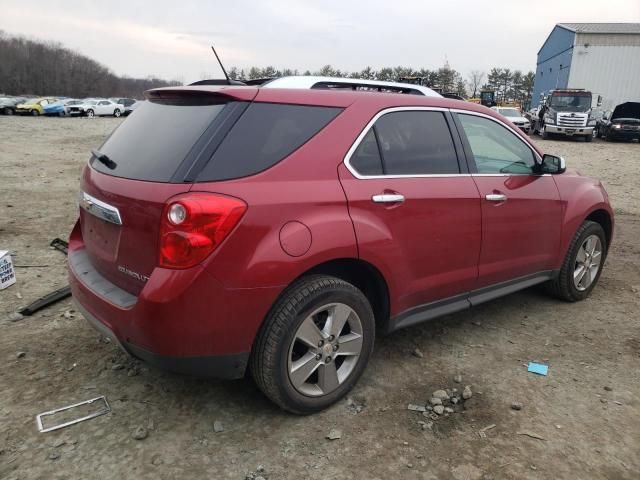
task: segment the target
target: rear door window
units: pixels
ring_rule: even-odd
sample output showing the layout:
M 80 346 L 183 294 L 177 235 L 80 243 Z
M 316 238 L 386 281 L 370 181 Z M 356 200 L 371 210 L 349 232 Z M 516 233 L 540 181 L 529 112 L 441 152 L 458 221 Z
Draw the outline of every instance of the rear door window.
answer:
M 350 166 L 360 175 L 366 176 L 381 175 L 383 174 L 382 162 L 378 145 L 374 130 L 372 127 L 365 136 L 349 160 Z
M 379 143 L 386 175 L 410 175 L 455 174 L 460 173 L 455 146 L 444 113 L 439 111 L 416 111 L 393 112 L 384 115 L 374 124 Z
M 171 104 L 146 101 L 116 129 L 99 150 L 115 163 L 115 168 L 111 169 L 93 157 L 91 163 L 92 168 L 106 174 L 131 179 L 164 182 L 169 182 L 173 175 L 202 135 L 224 108 L 225 104 L 210 104 L 183 102 Z
M 261 172 L 274 165 L 302 146 L 337 116 L 343 110 L 339 108 L 282 104 L 252 103 L 243 114 L 228 134 L 197 178 L 197 182 L 225 180 L 244 177 Z

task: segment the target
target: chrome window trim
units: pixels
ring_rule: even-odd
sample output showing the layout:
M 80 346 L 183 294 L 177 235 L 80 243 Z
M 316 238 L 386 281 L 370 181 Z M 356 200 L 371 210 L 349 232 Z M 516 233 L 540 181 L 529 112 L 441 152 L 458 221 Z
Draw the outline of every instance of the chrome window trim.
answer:
M 508 129 L 517 136 L 519 140 L 527 146 L 532 152 L 537 160 L 541 163 L 541 158 L 537 151 L 515 133 L 517 128 L 516 126 L 510 127 L 501 121 L 483 113 L 459 109 L 451 109 L 440 107 L 404 106 L 402 107 L 392 107 L 384 109 L 377 113 L 367 124 L 358 136 L 347 152 L 343 160 L 345 166 L 354 177 L 361 180 L 382 179 L 425 178 L 443 178 L 466 177 L 497 177 L 520 176 L 550 176 L 551 174 L 500 173 L 490 174 L 468 173 L 446 174 L 381 175 L 361 175 L 350 165 L 350 160 L 353 154 L 376 121 L 385 114 L 404 111 L 436 111 L 457 113 L 475 115 L 489 119 Z
M 90 195 L 85 192 L 81 192 L 79 202 L 79 206 L 87 212 L 105 221 L 118 225 L 122 225 L 122 220 L 118 209 Z

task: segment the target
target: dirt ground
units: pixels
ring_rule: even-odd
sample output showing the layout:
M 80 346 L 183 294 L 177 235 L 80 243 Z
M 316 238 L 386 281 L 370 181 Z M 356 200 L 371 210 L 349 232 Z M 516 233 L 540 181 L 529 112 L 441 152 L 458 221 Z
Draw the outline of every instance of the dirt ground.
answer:
M 249 474 L 275 479 L 640 479 L 640 194 L 640 144 L 569 141 L 544 141 L 545 150 L 565 156 L 570 167 L 603 179 L 617 212 L 615 239 L 600 283 L 588 300 L 575 304 L 559 303 L 534 288 L 431 323 L 408 329 L 378 340 L 371 364 L 350 397 L 361 409 L 344 401 L 317 415 L 301 418 L 278 411 L 249 381 L 223 382 L 200 380 L 164 373 L 129 360 L 87 325 L 68 299 L 22 321 L 11 321 L 9 314 L 36 298 L 66 284 L 65 257 L 47 246 L 54 237 L 66 238 L 77 216 L 78 177 L 88 155 L 121 120 L 0 117 L 0 248 L 14 251 L 18 283 L 0 293 L 0 479 L 55 479 L 192 478 L 243 479 Z M 35 414 L 105 394 L 112 407 L 111 413 L 56 432 L 38 433 Z M 464 411 L 438 420 L 425 430 L 418 422 L 430 420 L 406 408 L 409 403 L 425 403 L 435 389 L 471 387 L 474 392 Z M 528 360 L 550 364 L 547 378 L 526 372 Z M 147 438 L 138 441 L 132 436 L 140 425 L 148 430 Z M 341 439 L 325 439 L 331 429 L 341 429 Z M 520 412 L 510 408 L 513 401 L 524 405 Z M 463 375 L 461 384 L 453 382 L 455 375 Z M 411 354 L 418 347 L 424 358 Z

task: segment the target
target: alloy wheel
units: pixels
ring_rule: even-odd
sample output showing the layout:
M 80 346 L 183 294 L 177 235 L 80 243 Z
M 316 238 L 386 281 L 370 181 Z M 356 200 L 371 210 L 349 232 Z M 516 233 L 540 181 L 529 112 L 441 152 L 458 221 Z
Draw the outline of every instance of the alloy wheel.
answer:
M 597 235 L 590 235 L 585 239 L 577 253 L 574 266 L 574 271 L 573 276 L 575 288 L 579 291 L 586 291 L 595 279 L 599 271 L 602 260 L 602 243 L 600 239 Z
M 306 317 L 299 327 L 289 348 L 288 357 L 288 373 L 291 383 L 296 390 L 304 395 L 316 397 L 331 393 L 347 380 L 357 365 L 363 346 L 363 328 L 360 318 L 352 308 L 342 303 L 331 303 L 316 309 Z

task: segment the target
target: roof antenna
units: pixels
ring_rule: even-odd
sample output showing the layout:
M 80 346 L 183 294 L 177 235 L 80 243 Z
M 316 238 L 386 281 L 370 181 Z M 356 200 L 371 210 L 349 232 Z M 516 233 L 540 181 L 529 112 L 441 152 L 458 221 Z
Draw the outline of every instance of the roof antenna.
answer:
M 232 85 L 231 81 L 215 49 L 212 44 L 211 48 L 223 72 L 227 81 L 228 85 Z

